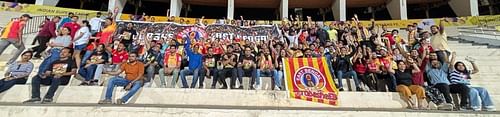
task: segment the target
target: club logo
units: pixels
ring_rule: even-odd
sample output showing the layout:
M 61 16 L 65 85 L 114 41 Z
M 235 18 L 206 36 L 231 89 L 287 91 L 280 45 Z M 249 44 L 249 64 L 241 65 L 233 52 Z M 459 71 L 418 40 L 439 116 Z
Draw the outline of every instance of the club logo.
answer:
M 320 90 L 324 88 L 325 88 L 325 78 L 324 76 L 321 72 L 314 68 L 310 67 L 300 67 L 294 75 L 294 77 L 293 81 L 294 85 L 300 89 L 316 89 Z

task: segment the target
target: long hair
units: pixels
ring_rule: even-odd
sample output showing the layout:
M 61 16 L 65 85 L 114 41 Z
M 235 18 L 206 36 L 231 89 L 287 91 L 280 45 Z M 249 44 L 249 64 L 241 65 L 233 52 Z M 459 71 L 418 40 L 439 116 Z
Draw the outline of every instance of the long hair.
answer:
M 91 27 L 91 26 L 88 20 L 83 20 L 82 23 L 85 24 L 86 28 L 87 26 L 90 33 Z
M 466 75 L 468 79 L 469 78 L 470 80 L 471 76 L 470 78 L 471 73 L 470 72 L 467 68 L 463 62 L 459 61 L 455 63 L 454 66 L 455 70 Z M 464 66 L 464 70 L 459 70 L 458 68 L 458 64 L 462 64 Z

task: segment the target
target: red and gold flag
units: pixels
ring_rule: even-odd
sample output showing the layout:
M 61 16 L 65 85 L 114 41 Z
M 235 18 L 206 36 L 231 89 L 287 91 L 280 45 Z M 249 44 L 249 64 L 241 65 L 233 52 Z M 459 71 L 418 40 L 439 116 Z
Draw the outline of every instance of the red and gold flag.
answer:
M 333 105 L 337 105 L 338 91 L 334 83 L 333 77 L 330 71 L 325 57 L 321 58 L 285 58 L 283 62 L 284 66 L 286 83 L 289 94 L 292 98 L 310 101 L 327 104 Z

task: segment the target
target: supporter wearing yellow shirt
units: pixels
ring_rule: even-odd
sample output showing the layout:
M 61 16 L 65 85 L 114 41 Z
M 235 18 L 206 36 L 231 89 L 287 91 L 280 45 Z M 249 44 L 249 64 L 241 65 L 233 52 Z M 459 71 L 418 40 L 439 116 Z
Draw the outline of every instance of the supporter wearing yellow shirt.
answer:
M 444 30 L 443 20 L 444 22 L 448 22 L 449 21 L 445 18 L 444 18 L 440 20 L 440 22 L 439 27 L 435 25 L 434 25 L 430 27 L 432 35 L 431 38 L 431 43 L 432 47 L 437 54 L 438 55 L 438 59 L 441 63 L 445 61 L 447 55 L 450 55 L 450 50 L 447 43 L 448 43 L 447 36 Z
M 165 80 L 165 75 L 172 75 L 173 78 L 172 79 L 171 83 L 170 88 L 175 88 L 176 84 L 177 80 L 178 82 L 178 77 L 181 63 L 182 57 L 181 55 L 177 53 L 177 49 L 175 45 L 173 45 L 169 47 L 168 52 L 165 53 L 164 62 L 164 67 L 159 70 L 159 74 L 161 85 L 160 87 L 165 87 L 166 85 Z

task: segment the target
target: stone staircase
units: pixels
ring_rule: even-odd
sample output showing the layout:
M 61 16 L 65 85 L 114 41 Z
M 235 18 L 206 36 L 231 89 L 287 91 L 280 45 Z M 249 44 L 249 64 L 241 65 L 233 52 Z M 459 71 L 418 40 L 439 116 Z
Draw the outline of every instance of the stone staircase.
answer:
M 335 107 L 328 105 L 292 99 L 287 96 L 287 92 L 283 91 L 259 90 L 231 90 L 197 89 L 143 88 L 132 98 L 128 105 L 96 105 L 97 101 L 103 98 L 105 88 L 100 86 L 76 86 L 80 82 L 74 79 L 69 86 L 64 86 L 60 87 L 55 96 L 55 104 L 33 105 L 20 103 L 30 97 L 30 84 L 31 80 L 28 80 L 28 84 L 15 86 L 8 91 L 0 94 L 0 115 L 6 116 L 27 117 L 36 116 L 77 117 L 100 116 L 193 116 L 234 116 L 251 117 L 260 116 L 264 117 L 313 116 L 366 116 L 383 117 L 392 116 L 396 117 L 405 116 L 413 117 L 422 116 L 453 116 L 475 117 L 482 116 L 489 117 L 500 116 L 500 112 L 451 112 L 432 110 L 422 110 L 418 111 L 403 109 L 406 105 L 402 102 L 397 93 L 379 92 L 340 92 L 339 96 L 339 106 Z M 463 61 L 466 56 L 475 58 L 480 69 L 480 73 L 473 75 L 472 84 L 484 87 L 488 89 L 496 105 L 500 105 L 500 88 L 497 86 L 500 81 L 499 76 L 500 62 L 500 49 L 472 43 L 464 43 L 460 40 L 455 41 L 451 40 L 449 43 L 451 49 L 457 52 L 459 62 Z M 6 61 L 11 57 L 15 49 L 12 45 L 0 56 L 0 75 L 4 73 L 6 66 Z M 263 78 L 264 85 L 264 89 L 270 89 L 270 78 Z M 122 89 L 116 88 L 114 94 L 115 98 L 125 93 Z M 29 44 L 36 34 L 31 34 L 24 37 Z M 36 68 L 38 68 L 42 60 L 32 60 Z M 205 79 L 205 86 L 210 86 L 212 79 Z M 30 79 L 39 71 L 36 69 L 32 73 Z M 245 87 L 248 82 L 249 78 L 244 78 Z M 42 87 L 42 95 L 46 91 L 47 87 Z M 466 62 L 467 68 L 472 68 L 470 64 Z M 5 20 L 0 18 L 0 24 Z M 12 13 L 12 16 L 20 15 Z M 32 45 L 26 45 L 27 49 Z M 187 78 L 189 84 L 191 79 Z

